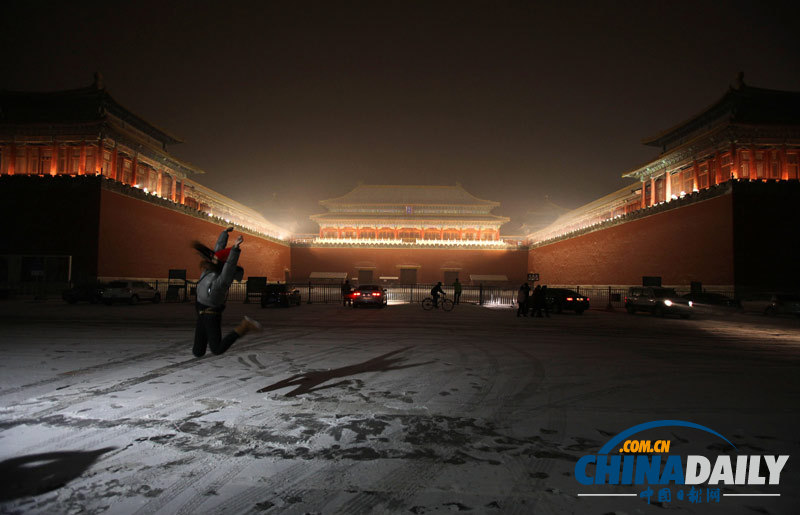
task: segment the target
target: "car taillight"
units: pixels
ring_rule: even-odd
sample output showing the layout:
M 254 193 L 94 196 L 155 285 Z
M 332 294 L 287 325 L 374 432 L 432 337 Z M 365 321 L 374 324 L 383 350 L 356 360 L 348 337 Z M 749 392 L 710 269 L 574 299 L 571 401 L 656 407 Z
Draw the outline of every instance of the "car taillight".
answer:
M 377 297 L 381 296 L 381 293 L 379 292 L 374 292 L 373 291 L 372 296 L 376 296 Z
M 587 296 L 584 300 L 588 302 L 590 300 Z
M 566 301 L 573 301 L 573 298 L 572 297 L 568 297 L 567 296 Z

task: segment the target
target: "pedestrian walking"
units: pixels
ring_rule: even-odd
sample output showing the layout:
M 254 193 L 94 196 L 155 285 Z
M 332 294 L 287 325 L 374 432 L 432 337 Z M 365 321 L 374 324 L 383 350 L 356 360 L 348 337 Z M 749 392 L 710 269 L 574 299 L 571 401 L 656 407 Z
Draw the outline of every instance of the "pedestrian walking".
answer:
M 202 273 L 196 286 L 197 298 L 196 306 L 197 318 L 194 343 L 192 352 L 197 357 L 203 357 L 208 347 L 214 355 L 223 354 L 239 338 L 244 336 L 250 332 L 263 330 L 261 324 L 246 315 L 237 326 L 223 338 L 221 334 L 221 319 L 230 285 L 239 272 L 243 275 L 243 269 L 237 266 L 241 251 L 240 247 L 244 238 L 239 235 L 232 247 L 226 248 L 229 233 L 234 229 L 230 227 L 220 233 L 213 251 L 196 241 L 194 247 L 205 257 L 201 262 Z
M 454 296 L 453 300 L 454 304 L 459 304 L 460 297 L 462 292 L 462 283 L 460 283 L 458 277 L 456 277 L 454 282 L 453 285 L 454 292 Z
M 341 293 L 343 305 L 345 307 L 352 302 L 351 291 L 349 280 L 346 279 L 341 286 Z
M 529 305 L 530 287 L 527 282 L 520 286 L 517 299 L 518 304 L 517 317 L 523 316 L 527 317 L 527 313 Z

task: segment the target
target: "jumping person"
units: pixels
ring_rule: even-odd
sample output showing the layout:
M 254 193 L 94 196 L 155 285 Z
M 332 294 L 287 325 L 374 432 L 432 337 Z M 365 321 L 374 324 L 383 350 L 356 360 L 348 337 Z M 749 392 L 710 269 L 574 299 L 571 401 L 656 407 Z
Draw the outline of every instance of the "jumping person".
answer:
M 240 247 L 244 237 L 239 236 L 232 247 L 225 248 L 228 241 L 228 234 L 234 229 L 230 227 L 220 233 L 213 252 L 198 242 L 193 246 L 205 256 L 200 266 L 204 269 L 196 286 L 197 296 L 196 310 L 198 315 L 193 348 L 193 353 L 197 358 L 205 355 L 207 346 L 215 356 L 224 353 L 239 338 L 253 331 L 259 331 L 263 328 L 260 323 L 246 316 L 241 320 L 243 321 L 222 339 L 221 332 L 221 317 L 230 285 L 236 275 L 243 276 L 243 271 L 237 264 L 241 252 Z

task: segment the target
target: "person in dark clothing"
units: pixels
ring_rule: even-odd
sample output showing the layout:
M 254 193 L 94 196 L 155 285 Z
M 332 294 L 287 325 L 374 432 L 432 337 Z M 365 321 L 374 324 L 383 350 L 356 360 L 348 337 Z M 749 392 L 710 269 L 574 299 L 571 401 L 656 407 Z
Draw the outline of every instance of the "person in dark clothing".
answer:
M 460 283 L 458 277 L 456 277 L 454 282 L 453 285 L 454 292 L 453 303 L 455 304 L 459 304 L 461 293 L 462 295 L 462 283 Z
M 531 305 L 531 317 L 541 317 L 541 305 L 542 301 L 541 290 L 541 285 L 536 285 L 532 293 L 530 301 Z
M 527 312 L 529 308 L 530 287 L 527 282 L 520 286 L 517 299 L 518 303 L 517 317 L 523 316 L 527 316 Z
M 197 357 L 203 357 L 208 347 L 214 355 L 223 354 L 239 338 L 253 331 L 261 331 L 262 325 L 246 315 L 237 327 L 223 338 L 221 334 L 221 318 L 230 285 L 237 274 L 237 264 L 241 252 L 240 247 L 244 237 L 239 236 L 232 247 L 225 249 L 228 239 L 228 235 L 234 228 L 230 227 L 222 232 L 217 240 L 213 253 L 201 244 L 195 243 L 194 247 L 205 256 L 201 264 L 203 271 L 196 287 L 197 295 L 196 310 L 198 315 L 192 352 Z
M 544 312 L 545 317 L 550 318 L 549 312 L 547 294 L 547 286 L 543 285 L 541 289 L 541 307 Z
M 546 286 L 541 286 L 541 287 L 537 285 L 534 290 L 533 295 L 533 309 L 532 316 L 542 318 L 542 311 L 544 311 L 545 316 L 549 318 L 549 311 L 546 304 L 546 292 L 547 294 Z
M 439 295 L 446 295 L 442 288 L 442 282 L 440 281 L 431 290 L 431 294 L 435 308 L 439 309 Z
M 347 278 L 341 286 L 341 294 L 342 298 L 343 306 L 346 306 L 352 302 L 351 293 L 351 289 L 349 281 Z

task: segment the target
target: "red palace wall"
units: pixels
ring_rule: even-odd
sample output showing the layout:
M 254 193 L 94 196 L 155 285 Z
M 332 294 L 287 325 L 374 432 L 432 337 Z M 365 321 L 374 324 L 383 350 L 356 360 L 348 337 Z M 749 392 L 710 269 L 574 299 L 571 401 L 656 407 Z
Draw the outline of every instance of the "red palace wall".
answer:
M 692 281 L 699 281 L 706 285 L 734 285 L 734 259 L 732 194 L 727 194 L 694 204 L 664 212 L 529 250 L 528 271 L 539 273 L 541 284 L 578 285 L 640 285 L 644 276 L 661 276 L 663 285 L 688 284 Z
M 195 239 L 212 248 L 223 226 L 143 201 L 103 189 L 100 198 L 100 217 L 98 241 L 98 277 L 111 277 L 167 278 L 169 269 L 186 269 L 188 279 L 198 279 L 200 258 L 190 246 Z M 265 276 L 271 281 L 284 280 L 284 270 L 289 269 L 291 254 L 289 246 L 244 233 L 241 257 L 239 263 L 245 269 L 245 276 Z M 234 230 L 229 245 L 233 242 L 238 233 Z
M 465 249 L 396 249 L 292 247 L 292 278 L 296 281 L 307 280 L 311 272 L 347 272 L 351 278 L 357 276 L 359 267 L 374 267 L 373 276 L 376 283 L 380 276 L 400 276 L 399 265 L 418 266 L 417 281 L 421 283 L 433 283 L 444 280 L 444 272 L 441 268 L 458 269 L 461 282 L 468 283 L 470 274 L 493 275 L 506 275 L 511 282 L 522 282 L 525 278 L 525 266 L 528 251 L 521 250 L 483 249 L 479 250 Z

